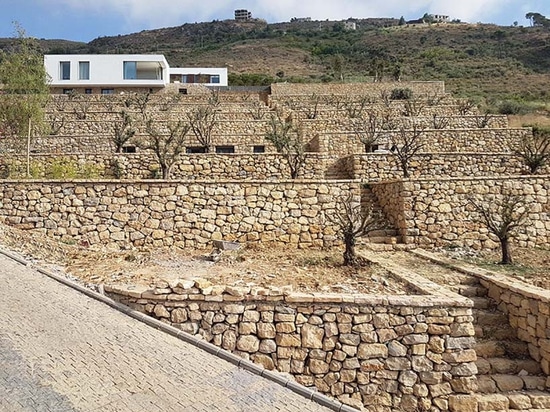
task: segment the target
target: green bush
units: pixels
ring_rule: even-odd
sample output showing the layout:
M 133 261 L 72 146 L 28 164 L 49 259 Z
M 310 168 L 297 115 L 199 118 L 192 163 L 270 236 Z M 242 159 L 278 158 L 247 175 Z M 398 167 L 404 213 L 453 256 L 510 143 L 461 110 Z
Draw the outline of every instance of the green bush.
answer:
M 396 88 L 391 91 L 390 98 L 392 100 L 408 100 L 412 98 L 413 93 L 411 89 L 407 88 Z
M 76 163 L 70 159 L 65 158 L 61 157 L 53 161 L 51 165 L 48 168 L 45 173 L 45 178 L 56 179 L 71 179 L 76 178 L 78 173 L 78 169 Z
M 529 106 L 523 103 L 517 101 L 511 100 L 507 100 L 502 102 L 498 106 L 498 113 L 508 115 L 517 115 L 524 114 L 530 111 Z

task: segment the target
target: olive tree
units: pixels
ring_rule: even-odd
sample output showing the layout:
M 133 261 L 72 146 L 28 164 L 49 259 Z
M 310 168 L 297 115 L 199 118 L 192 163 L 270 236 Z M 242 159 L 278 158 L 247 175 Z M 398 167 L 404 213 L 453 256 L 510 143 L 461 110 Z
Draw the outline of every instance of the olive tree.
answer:
M 501 251 L 501 264 L 511 264 L 513 263 L 510 251 L 510 239 L 517 235 L 518 231 L 524 226 L 527 221 L 530 210 L 524 198 L 522 197 L 509 194 L 505 194 L 501 197 L 488 199 L 477 197 L 469 197 L 468 202 L 476 213 L 472 218 L 485 226 L 491 233 L 497 237 L 500 243 Z
M 172 121 L 162 124 L 157 124 L 150 119 L 146 123 L 146 135 L 139 144 L 142 149 L 153 151 L 157 158 L 162 174 L 162 179 L 169 180 L 171 176 L 171 171 L 174 164 L 180 155 L 185 149 L 185 138 L 190 129 L 190 125 L 182 120 L 176 122 Z
M 45 132 L 47 125 L 45 121 L 45 108 L 50 96 L 47 73 L 44 65 L 43 56 L 36 40 L 26 37 L 24 30 L 16 24 L 17 37 L 12 47 L 6 51 L 0 51 L 0 84 L 2 84 L 2 92 L 0 96 L 0 134 L 6 136 L 17 138 L 23 148 L 26 136 L 27 158 L 29 158 L 31 139 L 33 135 Z M 27 170 L 29 165 L 29 160 L 27 160 Z
M 547 128 L 535 125 L 536 126 L 532 126 L 532 133 L 522 136 L 517 147 L 514 149 L 514 153 L 520 157 L 525 165 L 528 167 L 531 174 L 535 174 L 539 170 L 547 165 L 550 159 L 550 128 Z
M 278 115 L 272 115 L 265 135 L 265 139 L 272 143 L 278 152 L 282 154 L 286 160 L 290 170 L 290 175 L 292 179 L 297 178 L 301 171 L 305 163 L 305 143 L 302 128 L 294 125 L 291 119 L 283 119 Z
M 355 249 L 358 238 L 368 235 L 371 232 L 387 228 L 387 222 L 380 211 L 375 211 L 374 206 L 371 202 L 361 202 L 360 196 L 355 196 L 351 193 L 339 197 L 336 202 L 336 207 L 334 212 L 326 215 L 328 221 L 336 227 L 338 235 L 342 240 L 345 247 L 343 255 L 345 266 L 355 266 L 359 264 Z

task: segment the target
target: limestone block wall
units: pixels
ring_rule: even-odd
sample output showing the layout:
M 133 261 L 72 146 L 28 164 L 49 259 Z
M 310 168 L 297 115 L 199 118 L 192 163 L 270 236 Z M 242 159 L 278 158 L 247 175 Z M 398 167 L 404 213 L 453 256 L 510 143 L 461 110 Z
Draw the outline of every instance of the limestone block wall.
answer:
M 330 246 L 338 242 L 335 228 L 326 221 L 325 214 L 334 213 L 337 199 L 350 192 L 360 196 L 360 183 L 356 181 L 250 181 L 244 182 L 216 180 L 204 181 L 18 181 L 3 180 L 0 195 L 0 221 L 23 229 L 38 230 L 51 237 L 92 244 L 107 244 L 117 246 L 172 246 L 202 248 L 209 247 L 213 239 L 274 243 L 296 247 L 317 247 Z
M 548 290 L 512 281 L 507 277 L 494 273 L 486 275 L 475 274 L 481 277 L 481 283 L 489 290 L 489 297 L 495 300 L 499 309 L 508 315 L 510 324 L 517 332 L 518 338 L 527 343 L 531 357 L 541 363 L 542 370 L 546 375 L 550 375 L 550 294 Z
M 530 128 L 509 129 L 451 129 L 423 130 L 421 140 L 425 143 L 421 152 L 432 153 L 442 152 L 483 153 L 496 153 L 511 152 L 522 138 L 532 132 Z M 322 153 L 331 153 L 344 156 L 356 153 L 365 153 L 365 148 L 358 136 L 352 132 L 339 132 L 335 133 L 319 133 L 314 136 L 317 150 Z M 378 143 L 387 147 L 392 140 L 392 136 L 400 133 L 395 131 L 390 131 L 381 136 Z
M 422 153 L 412 158 L 409 170 L 411 178 L 422 178 L 431 177 L 435 178 L 456 177 L 477 177 L 499 175 L 522 175 L 528 173 L 528 169 L 523 163 L 519 156 L 509 153 Z M 397 160 L 396 156 L 390 153 L 367 153 L 349 156 L 345 158 L 350 177 L 370 182 L 375 181 L 401 179 L 403 174 Z M 550 166 L 548 165 L 540 170 L 540 174 L 550 174 Z
M 148 291 L 105 286 L 106 290 L 111 297 L 187 332 L 200 335 L 207 341 L 270 369 L 292 374 L 298 382 L 332 396 L 344 403 L 358 407 L 378 405 L 377 410 L 420 410 L 447 411 L 450 394 L 474 392 L 477 385 L 471 304 L 464 298 L 444 296 L 389 296 L 294 293 L 284 288 L 243 288 L 212 285 L 203 279 L 176 281 Z
M 500 177 L 431 179 L 396 181 L 370 184 L 372 190 L 378 199 L 386 215 L 408 242 L 421 244 L 428 247 L 453 245 L 489 249 L 498 247 L 498 243 L 483 225 L 477 222 L 472 206 L 468 204 L 468 199 L 473 196 L 479 196 L 488 204 L 494 204 L 502 199 L 504 193 L 524 197 L 530 209 L 529 217 L 530 221 L 525 225 L 524 232 L 519 235 L 516 241 L 521 247 L 548 247 L 550 243 L 550 179 L 548 174 L 539 176 L 512 176 Z
M 411 89 L 414 95 L 441 95 L 445 94 L 445 87 L 444 82 L 440 81 L 426 82 L 421 81 L 417 82 L 392 82 L 370 83 L 351 83 L 335 84 L 305 83 L 301 84 L 277 83 L 271 85 L 271 96 L 274 98 L 286 97 L 296 95 L 336 95 L 353 96 L 358 95 L 379 98 L 382 91 L 390 91 L 396 88 L 403 89 L 407 88 Z
M 172 179 L 203 180 L 260 180 L 287 179 L 291 177 L 287 161 L 282 155 L 275 153 L 260 153 L 256 154 L 184 154 L 174 164 L 171 174 Z M 111 178 L 137 180 L 155 178 L 158 174 L 158 162 L 154 153 L 143 152 L 132 154 L 93 154 L 31 155 L 31 174 L 33 178 L 42 179 L 51 177 L 56 165 L 61 161 L 68 165 L 76 172 L 75 176 L 85 179 L 98 178 Z M 306 156 L 305 165 L 299 177 L 305 179 L 351 178 L 348 171 L 335 157 L 311 153 Z M 26 156 L 11 156 L 3 159 L 9 170 L 9 178 L 26 178 Z

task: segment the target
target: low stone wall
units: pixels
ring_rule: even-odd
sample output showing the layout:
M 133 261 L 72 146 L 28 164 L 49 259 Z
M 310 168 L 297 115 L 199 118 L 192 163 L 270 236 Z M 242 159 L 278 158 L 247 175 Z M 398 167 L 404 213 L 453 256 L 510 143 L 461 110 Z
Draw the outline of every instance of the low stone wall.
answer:
M 337 199 L 348 193 L 360 194 L 360 183 L 356 181 L 250 181 L 244 182 L 213 180 L 207 182 L 193 181 L 16 181 L 3 180 L 0 195 L 0 220 L 23 229 L 37 229 L 52 237 L 90 244 L 109 244 L 115 246 L 173 246 L 199 248 L 210 247 L 212 239 L 273 243 L 295 247 L 327 247 L 337 243 L 336 228 L 327 222 L 325 216 L 334 213 Z
M 105 179 L 127 179 L 136 180 L 157 178 L 160 172 L 156 156 L 148 151 L 132 154 L 95 153 L 97 154 L 30 155 L 31 176 L 36 179 L 71 177 L 86 179 L 98 178 Z M 208 179 L 217 180 L 258 180 L 289 179 L 290 175 L 288 163 L 284 157 L 277 153 L 258 153 L 256 154 L 189 154 L 181 155 L 174 165 L 171 174 L 171 179 L 202 180 Z M 327 155 L 308 153 L 299 177 L 305 179 L 321 180 L 326 179 L 351 179 L 347 166 L 337 158 Z M 26 178 L 26 156 L 8 156 L 2 161 L 7 165 L 9 175 L 4 177 L 13 179 Z M 72 175 L 65 174 L 59 164 L 64 164 L 66 171 L 71 171 Z
M 382 91 L 390 92 L 395 88 L 404 89 L 406 88 L 411 89 L 414 95 L 445 95 L 445 85 L 443 81 L 420 81 L 416 82 L 391 82 L 369 83 L 348 83 L 338 84 L 302 83 L 298 84 L 284 83 L 276 83 L 271 85 L 272 98 L 279 98 L 297 95 L 335 95 L 354 96 L 358 95 L 379 98 Z
M 504 193 L 523 197 L 530 208 L 529 218 L 530 222 L 525 225 L 525 230 L 517 236 L 516 242 L 523 247 L 550 246 L 550 175 L 539 176 L 511 176 L 501 177 L 429 179 L 396 181 L 370 184 L 371 189 L 379 201 L 387 217 L 407 242 L 416 243 L 429 247 L 454 245 L 475 248 L 493 249 L 499 246 L 484 225 L 476 221 L 475 214 L 468 200 L 472 196 L 479 196 L 489 205 L 503 198 Z
M 525 136 L 532 132 L 530 128 L 484 129 L 456 129 L 424 130 L 420 136 L 423 146 L 421 152 L 430 153 L 501 153 L 506 152 L 510 153 Z M 354 132 L 319 133 L 315 134 L 310 132 L 311 136 L 318 141 L 317 150 L 321 153 L 328 153 L 343 156 L 365 152 L 365 146 Z M 396 134 L 396 141 L 401 141 L 397 131 L 389 131 L 379 138 L 378 144 L 387 148 L 391 147 L 392 136 Z
M 528 169 L 524 164 L 519 156 L 508 153 L 422 153 L 412 158 L 410 164 L 409 171 L 411 178 L 425 178 L 429 177 L 436 178 L 459 177 L 476 177 L 500 175 L 522 175 L 528 173 Z M 390 153 L 369 153 L 361 155 L 346 156 L 346 162 L 350 177 L 370 182 L 385 180 L 393 180 L 401 178 L 403 174 L 395 156 Z M 541 174 L 550 173 L 550 166 L 548 165 L 540 170 Z
M 190 333 L 202 336 L 205 340 L 265 367 L 292 374 L 299 383 L 316 389 L 352 406 L 376 406 L 376 411 L 405 410 L 447 411 L 450 394 L 473 392 L 477 389 L 475 344 L 471 301 L 457 296 L 388 296 L 293 293 L 285 288 L 245 288 L 216 286 L 203 279 L 176 281 L 159 285 L 157 289 L 147 291 L 137 288 L 105 287 L 105 291 L 114 299 Z
M 500 310 L 508 315 L 510 324 L 517 332 L 517 337 L 528 344 L 529 352 L 532 358 L 541 363 L 542 370 L 546 375 L 550 375 L 550 291 L 532 286 L 519 284 L 519 282 L 513 282 L 505 276 L 492 273 L 486 276 L 481 276 L 481 283 L 489 290 L 489 297 L 495 300 Z

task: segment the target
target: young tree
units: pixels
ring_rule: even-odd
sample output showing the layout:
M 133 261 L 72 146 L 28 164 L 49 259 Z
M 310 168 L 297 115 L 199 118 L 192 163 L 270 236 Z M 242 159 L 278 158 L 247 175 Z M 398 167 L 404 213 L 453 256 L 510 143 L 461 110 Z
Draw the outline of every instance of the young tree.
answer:
M 532 128 L 532 134 L 530 134 L 523 136 L 519 143 L 518 147 L 513 149 L 514 153 L 519 156 L 527 167 L 528 167 L 531 174 L 535 174 L 540 169 L 547 165 L 550 159 L 550 128 L 534 125 Z
M 115 146 L 115 153 L 121 153 L 124 145 L 135 135 L 136 131 L 133 125 L 133 121 L 131 117 L 127 111 L 123 110 L 117 114 L 120 116 L 114 123 L 113 136 L 113 142 Z
M 305 143 L 301 127 L 295 127 L 290 119 L 283 119 L 279 116 L 272 115 L 265 138 L 275 146 L 276 150 L 284 156 L 289 166 L 291 178 L 293 179 L 297 178 L 305 163 Z
M 198 106 L 187 114 L 190 127 L 194 134 L 206 153 L 210 152 L 212 148 L 212 133 L 214 128 L 217 123 L 216 115 L 217 113 L 212 103 L 204 106 Z
M 362 115 L 352 120 L 351 124 L 354 133 L 365 147 L 366 152 L 372 152 L 372 148 L 379 140 L 385 130 L 384 118 L 372 112 L 368 112 L 366 115 Z
M 510 239 L 514 237 L 519 229 L 526 223 L 530 211 L 523 197 L 506 194 L 500 199 L 494 199 L 486 200 L 478 197 L 469 199 L 468 202 L 478 214 L 477 221 L 484 225 L 492 233 L 498 238 L 501 248 L 501 264 L 513 264 L 509 246 Z
M 48 128 L 45 119 L 45 107 L 50 97 L 47 74 L 45 68 L 42 54 L 36 41 L 26 36 L 24 30 L 16 24 L 17 42 L 11 50 L 0 52 L 0 82 L 3 86 L 0 96 L 0 134 L 13 137 L 26 138 L 27 154 L 30 150 L 30 142 L 32 135 L 42 133 Z
M 172 167 L 179 156 L 185 149 L 185 138 L 190 129 L 190 125 L 181 120 L 177 122 L 169 122 L 162 127 L 155 125 L 153 121 L 149 119 L 146 124 L 147 137 L 140 143 L 141 149 L 150 150 L 154 152 L 157 158 L 162 174 L 162 178 L 166 180 L 170 179 Z
M 410 164 L 414 156 L 422 150 L 426 144 L 423 134 L 425 129 L 413 121 L 410 129 L 402 125 L 390 138 L 391 147 L 390 151 L 396 158 L 402 171 L 404 178 L 409 178 L 410 174 Z
M 387 228 L 387 224 L 381 213 L 375 211 L 371 202 L 362 205 L 360 197 L 350 193 L 337 199 L 336 208 L 334 212 L 326 215 L 328 221 L 337 227 L 338 233 L 344 243 L 345 249 L 343 255 L 345 266 L 355 266 L 359 264 L 355 249 L 358 238 L 367 235 L 371 232 Z

